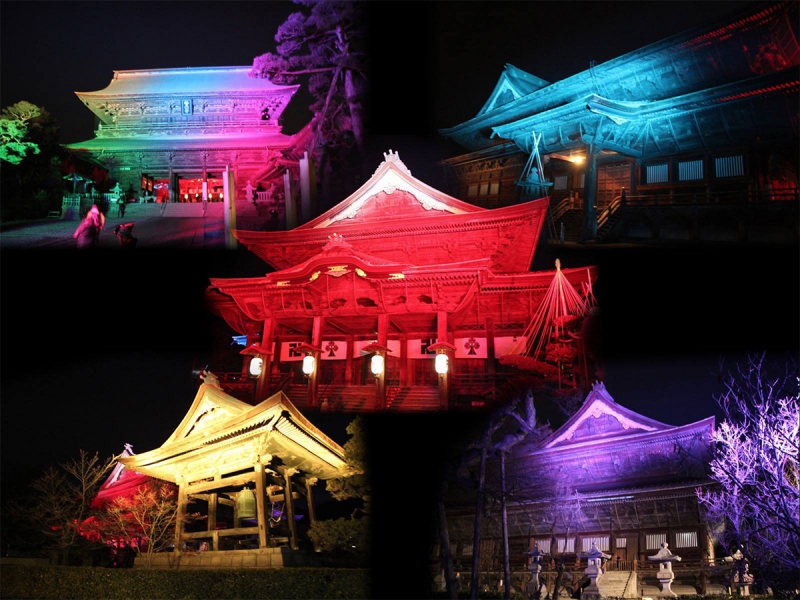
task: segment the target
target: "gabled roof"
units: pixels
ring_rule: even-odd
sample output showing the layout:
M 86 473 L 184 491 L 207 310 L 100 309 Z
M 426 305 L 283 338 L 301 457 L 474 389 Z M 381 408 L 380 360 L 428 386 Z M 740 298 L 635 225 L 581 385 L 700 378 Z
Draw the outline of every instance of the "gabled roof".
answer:
M 351 195 L 336 206 L 318 217 L 298 227 L 298 230 L 326 228 L 336 225 L 364 223 L 375 220 L 417 218 L 424 215 L 426 219 L 436 216 L 471 213 L 487 210 L 462 201 L 433 188 L 413 177 L 410 171 L 400 159 L 399 154 L 390 149 L 388 154 L 384 152 L 384 159 L 370 179 Z M 384 200 L 388 196 L 393 197 L 396 190 L 407 192 L 413 200 L 409 202 L 398 197 Z
M 492 130 L 492 138 L 500 134 L 500 128 L 533 115 L 552 116 L 552 110 L 577 101 L 591 94 L 597 94 L 614 101 L 644 103 L 667 100 L 689 94 L 789 68 L 796 74 L 798 61 L 796 33 L 786 47 L 787 56 L 771 62 L 766 60 L 759 61 L 753 49 L 764 45 L 765 39 L 783 36 L 790 40 L 792 25 L 797 19 L 798 2 L 755 2 L 724 21 L 700 26 L 676 34 L 532 91 L 516 100 L 491 104 L 491 99 L 475 117 L 451 127 L 440 129 L 440 133 L 470 150 L 475 150 L 491 144 L 485 132 Z
M 345 466 L 343 449 L 306 419 L 281 391 L 255 406 L 247 404 L 227 394 L 215 385 L 206 383 L 200 386 L 195 399 L 181 423 L 161 447 L 141 454 L 119 459 L 126 467 L 160 479 L 175 482 L 179 474 L 190 470 L 197 478 L 212 475 L 215 468 L 225 468 L 229 472 L 252 467 L 255 454 L 270 454 L 280 460 L 285 467 L 296 468 L 319 479 L 328 479 L 337 475 Z
M 489 112 L 512 101 L 531 93 L 548 85 L 548 82 L 513 66 L 507 63 L 494 89 L 486 103 L 481 109 L 478 114 L 479 115 Z
M 490 268 L 497 273 L 527 272 L 530 267 L 549 204 L 549 197 L 496 209 L 487 209 L 464 202 L 433 188 L 413 177 L 398 155 L 390 150 L 372 177 L 353 194 L 330 210 L 305 224 L 288 231 L 234 231 L 235 238 L 250 251 L 276 269 L 291 268 L 319 254 L 333 233 L 340 235 L 356 250 L 387 261 L 418 266 L 443 265 L 491 258 Z
M 560 428 L 542 443 L 541 448 L 552 448 L 580 444 L 597 440 L 633 434 L 667 430 L 673 427 L 634 412 L 616 403 L 607 391 L 603 382 L 596 382 L 579 410 Z M 602 427 L 598 427 L 597 418 L 603 421 Z

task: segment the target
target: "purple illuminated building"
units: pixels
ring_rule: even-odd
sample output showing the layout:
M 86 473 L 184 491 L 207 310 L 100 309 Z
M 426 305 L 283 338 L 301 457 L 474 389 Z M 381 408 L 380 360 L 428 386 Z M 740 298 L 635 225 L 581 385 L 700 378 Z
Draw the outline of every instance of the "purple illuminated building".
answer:
M 604 574 L 598 581 L 604 596 L 637 597 L 642 589 L 658 596 L 657 568 L 646 558 L 656 553 L 664 542 L 683 558 L 679 593 L 710 593 L 712 582 L 704 581 L 700 565 L 715 561 L 714 542 L 700 517 L 695 489 L 713 485 L 708 475 L 710 435 L 714 427 L 714 416 L 684 426 L 672 426 L 651 419 L 616 403 L 601 383 L 596 383 L 577 413 L 544 440 L 520 442 L 505 459 L 509 548 L 513 587 L 522 590 L 528 577 L 526 559 L 536 547 L 544 556 L 541 579 L 552 593 L 557 565 L 564 561 L 565 570 L 572 574 L 571 587 L 584 576 L 587 561 L 579 556 L 592 550 L 592 545 L 611 557 L 603 563 Z M 447 520 L 456 571 L 462 572 L 462 581 L 470 581 L 464 573 L 471 571 L 476 502 L 466 496 L 453 497 L 447 502 Z M 480 564 L 482 583 L 502 576 L 502 542 L 500 510 L 489 502 L 483 519 Z M 498 457 L 488 462 L 486 482 L 490 498 L 500 489 Z

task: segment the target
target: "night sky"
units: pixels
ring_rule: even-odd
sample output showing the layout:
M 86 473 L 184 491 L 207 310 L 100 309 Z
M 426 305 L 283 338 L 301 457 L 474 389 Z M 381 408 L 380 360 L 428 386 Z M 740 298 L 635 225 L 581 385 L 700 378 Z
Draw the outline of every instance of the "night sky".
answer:
M 50 462 L 67 460 L 81 448 L 110 456 L 130 442 L 138 453 L 156 448 L 174 431 L 193 400 L 199 383 L 192 369 L 212 354 L 212 340 L 224 339 L 225 328 L 202 311 L 202 294 L 210 277 L 258 276 L 267 269 L 245 253 L 152 250 L 91 256 L 49 252 L 3 251 L 0 273 L 2 288 L 2 490 Z M 370 78 L 373 84 L 370 125 L 375 168 L 389 148 L 397 150 L 414 175 L 437 187 L 441 181 L 435 161 L 458 152 L 435 132 L 477 115 L 507 62 L 552 83 L 651 42 L 742 9 L 746 2 L 561 2 L 376 2 L 371 4 Z M 557 255 L 565 265 L 600 264 L 597 294 L 603 308 L 607 389 L 618 402 L 665 423 L 681 425 L 718 413 L 712 396 L 723 391 L 716 376 L 720 358 L 737 361 L 748 352 L 797 350 L 798 329 L 798 255 L 795 249 L 651 250 L 542 251 L 535 268 L 550 269 Z M 93 116 L 73 93 L 106 88 L 115 69 L 250 65 L 255 56 L 274 49 L 273 32 L 296 7 L 290 2 L 4 2 L 0 2 L 1 106 L 27 100 L 48 109 L 60 123 L 63 144 L 92 138 Z M 401 552 L 410 563 L 426 560 L 418 545 L 397 539 L 393 528 L 416 524 L 422 538 L 437 477 L 437 446 L 461 427 L 462 416 L 380 416 L 373 419 L 376 514 L 396 554 L 386 563 L 395 569 Z M 310 118 L 299 92 L 285 113 L 284 132 L 293 133 Z M 333 417 L 317 425 L 341 442 L 349 418 Z M 410 574 L 405 588 L 399 584 L 394 592 L 401 598 L 418 582 Z M 407 496 L 409 486 L 424 496 Z

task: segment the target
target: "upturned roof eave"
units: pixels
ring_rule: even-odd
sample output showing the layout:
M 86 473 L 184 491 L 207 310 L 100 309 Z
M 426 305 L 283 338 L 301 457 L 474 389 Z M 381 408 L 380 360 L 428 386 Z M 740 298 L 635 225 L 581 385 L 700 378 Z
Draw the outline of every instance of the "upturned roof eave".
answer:
M 190 454 L 213 452 L 215 444 L 226 443 L 231 436 L 251 435 L 254 428 L 259 429 L 269 425 L 272 430 L 283 415 L 287 414 L 302 433 L 328 452 L 339 464 L 334 464 L 321 457 L 317 457 L 336 471 L 344 466 L 344 450 L 307 420 L 288 400 L 283 393 L 279 392 L 253 407 L 232 397 L 228 397 L 236 403 L 246 406 L 250 410 L 245 410 L 227 421 L 211 434 L 176 438 L 178 434 L 194 423 L 191 417 L 196 417 L 197 399 L 205 398 L 199 394 L 183 421 L 175 433 L 160 447 L 147 452 L 119 459 L 121 463 L 127 468 L 163 479 L 171 480 L 164 471 L 163 465 Z M 310 454 L 314 453 L 298 442 L 283 434 L 288 439 Z M 220 394 L 214 395 L 217 401 L 227 394 L 219 390 Z M 207 388 L 214 388 L 203 384 Z

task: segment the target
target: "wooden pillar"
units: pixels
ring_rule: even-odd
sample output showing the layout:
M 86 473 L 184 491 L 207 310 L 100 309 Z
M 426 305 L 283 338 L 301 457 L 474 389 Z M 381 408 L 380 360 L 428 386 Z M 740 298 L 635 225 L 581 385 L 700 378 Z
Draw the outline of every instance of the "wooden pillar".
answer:
M 259 540 L 259 548 L 268 548 L 267 519 L 265 479 L 264 467 L 259 458 L 259 460 L 255 465 L 256 494 L 257 506 L 257 521 Z
M 216 528 L 217 518 L 218 496 L 217 492 L 211 492 L 209 495 L 208 506 L 207 531 L 214 531 Z
M 203 151 L 202 180 L 202 185 L 201 183 L 202 191 L 202 200 L 204 203 L 208 202 L 208 188 L 207 165 L 207 161 L 208 153 Z
M 272 374 L 276 375 L 280 374 L 280 363 L 282 348 L 283 341 L 278 336 L 275 340 L 275 350 L 272 361 L 271 365 L 272 369 Z
M 312 488 L 319 480 L 315 477 L 306 477 L 305 481 L 306 487 L 307 501 L 309 520 L 312 526 L 316 521 L 315 508 L 313 498 Z M 315 552 L 321 552 L 316 542 L 313 542 L 313 547 Z
M 383 372 L 376 376 L 376 406 L 378 410 L 384 410 L 386 407 L 386 374 L 388 363 L 384 355 L 384 367 Z M 378 314 L 378 330 L 377 343 L 385 348 L 388 344 L 388 331 L 389 317 L 388 313 Z
M 168 197 L 167 195 L 168 202 L 175 202 L 175 195 L 174 182 L 172 162 L 172 157 L 170 157 L 170 161 L 168 177 Z
M 400 369 L 399 386 L 404 387 L 409 385 L 409 376 L 408 353 L 408 342 L 407 335 L 404 334 L 400 336 L 400 355 L 399 359 L 400 363 Z
M 348 335 L 346 338 L 347 350 L 346 354 L 345 373 L 345 386 L 349 386 L 352 384 L 353 374 L 353 361 L 355 350 L 355 341 L 354 336 Z
M 307 403 L 310 408 L 315 408 L 318 404 L 318 391 L 321 367 L 320 352 L 314 352 L 315 366 L 314 370 L 308 378 L 308 388 Z M 321 341 L 324 318 L 320 316 L 315 316 L 313 320 L 311 339 L 311 345 L 316 348 L 321 347 Z
M 485 326 L 487 345 L 487 373 L 494 375 L 496 372 L 495 338 L 495 334 L 493 322 L 493 318 L 490 316 L 485 318 Z
M 272 353 L 261 355 L 263 361 L 261 374 L 259 376 L 256 385 L 256 401 L 260 402 L 267 398 L 271 391 L 269 386 L 272 361 Z M 273 318 L 267 318 L 264 322 L 261 335 L 261 341 L 260 345 L 266 350 L 271 350 L 274 333 L 275 325 Z
M 187 502 L 186 485 L 187 483 L 183 476 L 178 477 L 178 494 L 175 527 L 174 552 L 178 557 L 182 550 L 182 538 L 184 530 L 184 525 L 186 513 Z
M 452 356 L 448 356 L 449 362 L 449 367 L 447 373 L 438 374 L 439 404 L 440 410 L 447 410 L 449 402 L 449 395 L 448 382 L 450 374 L 454 367 Z M 437 311 L 437 342 L 448 342 L 447 319 L 447 311 Z
M 295 513 L 292 492 L 292 485 L 291 476 L 299 472 L 294 468 L 286 468 L 284 471 L 285 482 L 284 489 L 284 498 L 287 511 L 287 519 L 289 527 L 290 537 L 290 547 L 295 550 L 298 550 L 297 529 L 295 518 Z
M 586 173 L 584 193 L 582 241 L 585 242 L 595 240 L 597 231 L 597 216 L 595 207 L 597 200 L 597 150 L 594 144 L 588 144 L 586 150 Z

